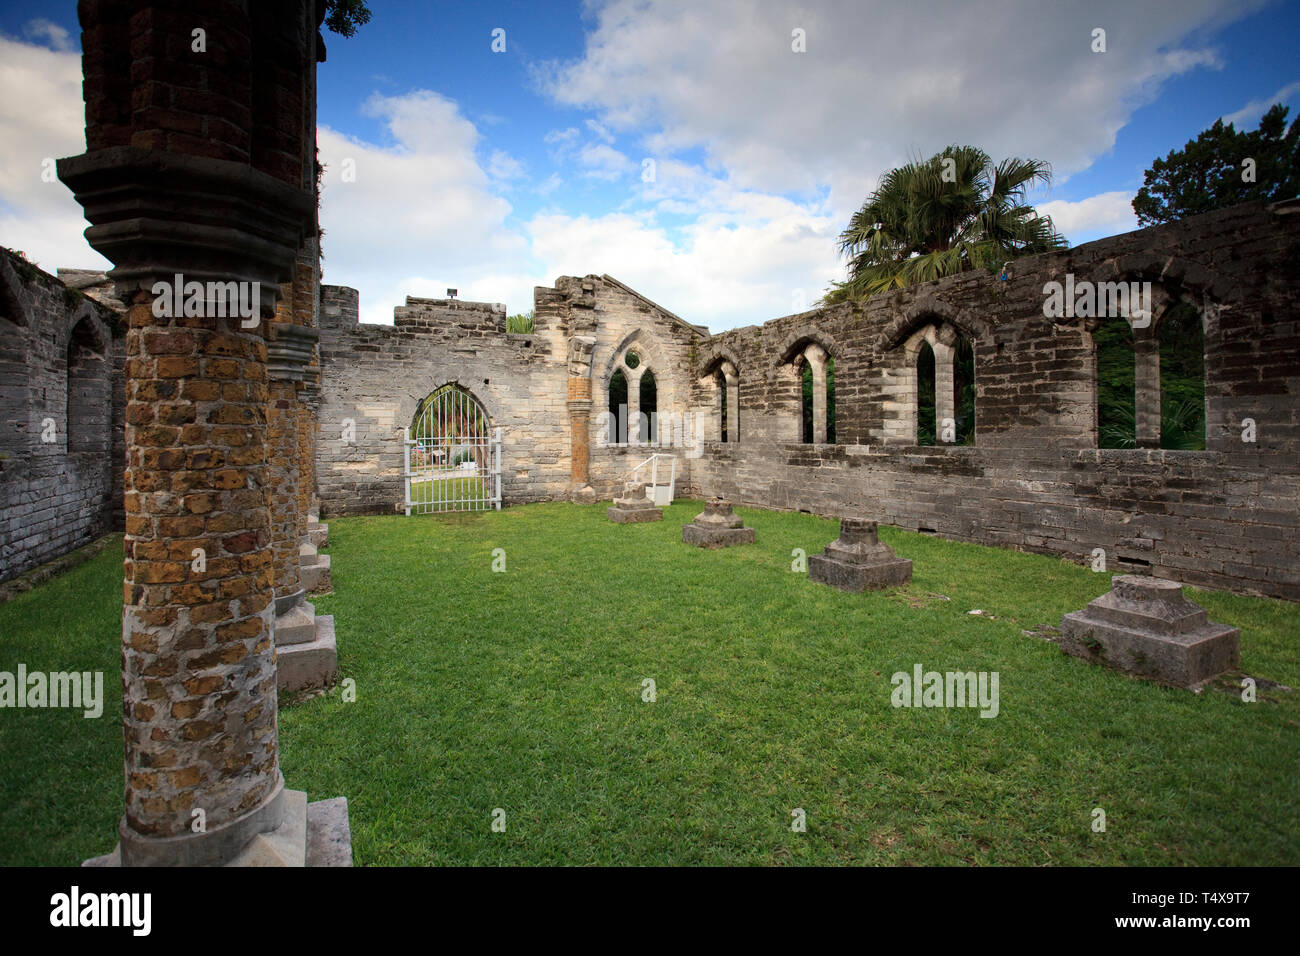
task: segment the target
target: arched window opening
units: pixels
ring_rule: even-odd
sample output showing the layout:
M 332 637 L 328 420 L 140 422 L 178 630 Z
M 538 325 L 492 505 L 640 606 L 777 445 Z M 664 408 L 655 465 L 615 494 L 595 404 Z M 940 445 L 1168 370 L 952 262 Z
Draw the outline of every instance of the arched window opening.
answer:
M 66 407 L 66 448 L 68 453 L 93 452 L 105 454 L 109 451 L 111 403 L 110 399 L 109 372 L 88 320 L 82 320 L 74 329 L 67 348 Z
M 1178 450 L 1205 450 L 1205 392 L 1204 337 L 1202 318 L 1198 309 L 1189 303 L 1179 302 L 1172 306 L 1162 319 L 1159 331 L 1161 417 L 1161 448 Z
M 658 432 L 657 399 L 657 387 L 654 375 L 650 369 L 646 369 L 640 378 L 639 389 L 639 409 L 640 415 L 645 417 L 638 420 L 638 439 L 643 442 L 656 443 Z
M 932 446 L 936 444 L 936 365 L 934 352 L 928 341 L 922 341 L 917 360 L 917 431 L 916 444 L 922 446 Z
M 610 380 L 608 392 L 608 408 L 611 418 L 609 441 L 614 444 L 625 444 L 628 439 L 627 407 L 628 403 L 628 385 L 624 372 L 620 369 L 614 372 Z
M 1096 354 L 1098 448 L 1136 448 L 1135 356 L 1133 331 L 1127 319 L 1113 318 L 1103 323 L 1093 335 Z

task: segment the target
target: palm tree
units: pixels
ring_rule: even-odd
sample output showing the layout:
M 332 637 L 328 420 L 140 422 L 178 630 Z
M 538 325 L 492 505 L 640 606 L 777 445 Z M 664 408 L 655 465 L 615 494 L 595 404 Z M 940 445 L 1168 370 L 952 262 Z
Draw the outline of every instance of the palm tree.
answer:
M 1067 243 L 1049 219 L 1024 202 L 1027 187 L 1051 182 L 1050 166 L 1042 160 L 1009 158 L 996 165 L 986 153 L 975 147 L 953 145 L 925 161 L 916 161 L 889 171 L 840 236 L 840 251 L 849 257 L 849 280 L 834 284 L 822 300 L 827 303 L 856 299 L 977 268 L 995 268 L 1010 259 L 1066 247 Z

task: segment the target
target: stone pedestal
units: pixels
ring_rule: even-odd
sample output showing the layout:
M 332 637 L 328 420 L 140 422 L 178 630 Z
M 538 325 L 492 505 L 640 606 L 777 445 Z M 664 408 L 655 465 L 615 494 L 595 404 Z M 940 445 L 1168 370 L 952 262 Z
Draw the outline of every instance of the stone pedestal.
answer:
M 706 503 L 705 510 L 696 516 L 692 524 L 683 525 L 682 542 L 704 548 L 715 549 L 734 545 L 755 543 L 755 529 L 744 527 L 742 518 L 734 513 L 730 501 L 714 496 Z
M 1208 621 L 1207 612 L 1184 597 L 1180 583 L 1139 575 L 1121 575 L 1112 579 L 1113 590 L 1091 602 L 1085 609 L 1065 615 L 1060 628 L 1060 645 L 1065 652 L 1127 673 L 1186 688 L 1194 687 L 1240 665 L 1240 631 Z
M 912 560 L 897 558 L 892 549 L 878 540 L 877 521 L 863 518 L 843 518 L 841 522 L 840 536 L 828 545 L 824 554 L 809 557 L 809 575 L 811 579 L 850 592 L 858 592 L 902 585 L 910 582 L 912 574 Z
M 663 518 L 662 510 L 656 507 L 653 501 L 647 494 L 647 484 L 642 482 L 627 482 L 625 486 L 623 496 L 615 499 L 613 506 L 607 509 L 607 514 L 610 520 L 616 523 L 637 523 L 659 521 Z

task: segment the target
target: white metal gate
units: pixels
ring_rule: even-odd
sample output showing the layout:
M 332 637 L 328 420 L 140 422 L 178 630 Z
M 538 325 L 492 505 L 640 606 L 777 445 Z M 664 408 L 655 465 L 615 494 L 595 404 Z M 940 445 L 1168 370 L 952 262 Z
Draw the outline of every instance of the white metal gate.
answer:
M 406 515 L 459 511 L 476 511 L 501 508 L 501 429 L 491 427 L 486 411 L 472 394 L 458 384 L 448 384 L 437 389 L 423 400 L 418 407 L 411 426 L 404 433 L 405 511 Z

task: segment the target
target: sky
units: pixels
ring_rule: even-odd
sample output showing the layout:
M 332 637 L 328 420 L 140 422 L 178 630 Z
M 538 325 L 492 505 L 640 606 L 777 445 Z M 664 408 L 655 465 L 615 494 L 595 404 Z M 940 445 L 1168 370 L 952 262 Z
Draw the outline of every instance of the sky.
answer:
M 1030 157 L 1050 162 L 1054 181 L 1029 198 L 1074 245 L 1138 228 L 1130 203 L 1152 161 L 1185 144 L 1220 117 L 1250 130 L 1274 101 L 1300 111 L 1300 0 L 946 0 L 620 0 L 430 3 L 425 0 L 368 0 L 374 18 L 351 39 L 326 32 L 327 61 L 319 66 L 318 143 L 326 169 L 321 208 L 324 282 L 359 288 L 362 321 L 388 323 L 407 295 L 439 297 L 455 287 L 463 299 L 504 303 L 511 314 L 532 309 L 534 288 L 564 275 L 609 274 L 688 320 L 718 332 L 805 310 L 846 270 L 836 239 L 885 171 L 954 143 L 979 146 L 994 158 Z M 81 237 L 87 224 L 67 187 L 42 179 L 43 161 L 85 151 L 76 3 L 71 0 L 0 0 L 0 245 L 21 250 L 44 269 L 110 267 Z

